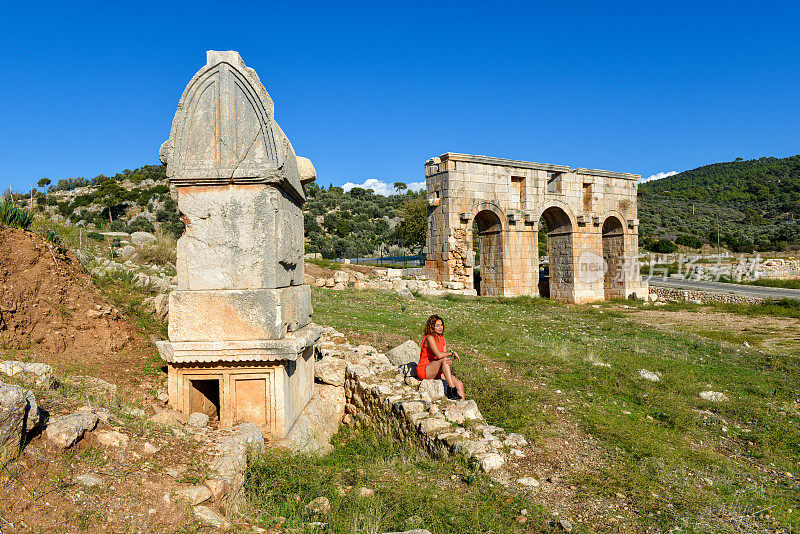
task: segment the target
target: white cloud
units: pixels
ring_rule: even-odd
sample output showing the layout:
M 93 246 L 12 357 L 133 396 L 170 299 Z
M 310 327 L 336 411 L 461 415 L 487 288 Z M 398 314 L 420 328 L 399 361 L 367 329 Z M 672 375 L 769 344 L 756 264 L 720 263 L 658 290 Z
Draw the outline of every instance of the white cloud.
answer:
M 371 177 L 360 184 L 349 182 L 345 183 L 342 187 L 345 192 L 349 192 L 352 188 L 357 187 L 365 189 L 372 189 L 377 194 L 385 196 L 388 196 L 396 193 L 393 185 Z M 420 182 L 412 182 L 407 184 L 409 190 L 414 191 L 425 190 L 426 186 L 425 181 Z
M 651 175 L 646 178 L 640 179 L 639 183 L 643 183 L 668 177 L 678 174 L 678 171 L 671 171 L 667 172 L 661 172 Z

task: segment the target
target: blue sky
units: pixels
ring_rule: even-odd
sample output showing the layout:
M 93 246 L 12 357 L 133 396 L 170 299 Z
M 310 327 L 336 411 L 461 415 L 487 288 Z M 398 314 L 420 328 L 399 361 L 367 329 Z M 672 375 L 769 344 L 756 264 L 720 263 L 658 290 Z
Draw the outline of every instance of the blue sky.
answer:
M 452 151 L 653 175 L 741 157 L 786 156 L 800 153 L 800 2 L 671 2 L 379 3 L 261 3 L 36 3 L 4 3 L 0 11 L 0 66 L 5 74 L 0 90 L 0 186 L 24 189 L 41 178 L 91 177 L 156 163 L 159 144 L 166 139 L 180 94 L 193 74 L 204 64 L 206 49 L 236 49 L 258 73 L 275 102 L 276 118 L 298 152 L 314 161 L 321 185 L 365 182 L 423 181 L 423 163 L 429 157 Z

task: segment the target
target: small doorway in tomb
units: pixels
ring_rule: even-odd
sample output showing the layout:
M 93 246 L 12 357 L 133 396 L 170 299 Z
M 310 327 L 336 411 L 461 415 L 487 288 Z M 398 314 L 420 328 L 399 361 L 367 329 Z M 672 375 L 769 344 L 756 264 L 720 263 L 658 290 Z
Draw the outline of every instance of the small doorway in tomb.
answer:
M 603 259 L 607 267 L 604 277 L 604 296 L 606 300 L 617 298 L 625 298 L 624 277 L 624 260 L 625 256 L 624 243 L 624 232 L 622 224 L 618 218 L 611 216 L 606 219 L 602 227 L 602 237 Z
M 489 210 L 484 210 L 477 213 L 473 222 L 473 247 L 480 270 L 474 276 L 474 286 L 480 296 L 503 296 L 503 259 L 502 222 L 497 214 Z
M 558 207 L 550 207 L 544 211 L 539 221 L 539 256 L 540 260 L 539 277 L 539 292 L 541 296 L 565 302 L 571 302 L 574 294 L 573 239 L 573 231 L 571 222 L 566 212 Z
M 210 420 L 218 422 L 220 418 L 220 391 L 221 379 L 195 379 L 190 381 L 189 408 L 189 413 L 199 412 L 208 415 Z

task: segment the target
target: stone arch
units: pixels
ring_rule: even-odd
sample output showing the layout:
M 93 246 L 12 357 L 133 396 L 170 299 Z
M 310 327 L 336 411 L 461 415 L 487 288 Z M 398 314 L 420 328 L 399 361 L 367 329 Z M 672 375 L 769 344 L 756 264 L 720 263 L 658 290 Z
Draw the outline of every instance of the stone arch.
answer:
M 503 281 L 504 269 L 504 226 L 505 220 L 501 210 L 497 206 L 487 202 L 483 202 L 477 206 L 472 222 L 477 227 L 479 244 L 479 267 L 480 277 L 476 286 L 481 296 L 502 296 L 504 285 Z M 469 224 L 472 230 L 473 224 Z
M 606 267 L 604 278 L 604 298 L 607 300 L 615 298 L 625 298 L 625 271 L 626 265 L 625 232 L 622 218 L 616 214 L 609 214 L 604 220 L 602 227 L 602 245 L 603 257 Z
M 544 218 L 548 229 L 549 285 L 549 297 L 555 300 L 571 302 L 574 295 L 574 256 L 573 235 L 575 227 L 574 220 L 567 206 L 556 203 L 551 203 L 542 210 L 538 219 Z

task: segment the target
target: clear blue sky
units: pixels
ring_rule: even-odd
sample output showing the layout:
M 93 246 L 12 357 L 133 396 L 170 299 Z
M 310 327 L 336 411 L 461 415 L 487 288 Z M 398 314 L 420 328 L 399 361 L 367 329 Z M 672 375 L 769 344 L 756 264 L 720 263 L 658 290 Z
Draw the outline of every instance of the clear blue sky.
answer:
M 314 161 L 322 185 L 378 179 L 388 182 L 423 180 L 423 161 L 447 150 L 651 175 L 739 157 L 786 156 L 800 152 L 800 2 L 649 2 L 640 0 L 607 2 L 366 3 L 328 2 L 317 4 L 257 2 L 247 6 L 231 2 L 45 3 L 5 2 L 0 10 L 0 63 L 4 77 L 0 92 L 0 186 L 23 189 L 40 178 L 91 177 L 158 162 L 158 147 L 167 137 L 179 97 L 189 79 L 204 64 L 206 49 L 235 49 L 258 73 L 275 102 L 276 118 L 298 152 Z

